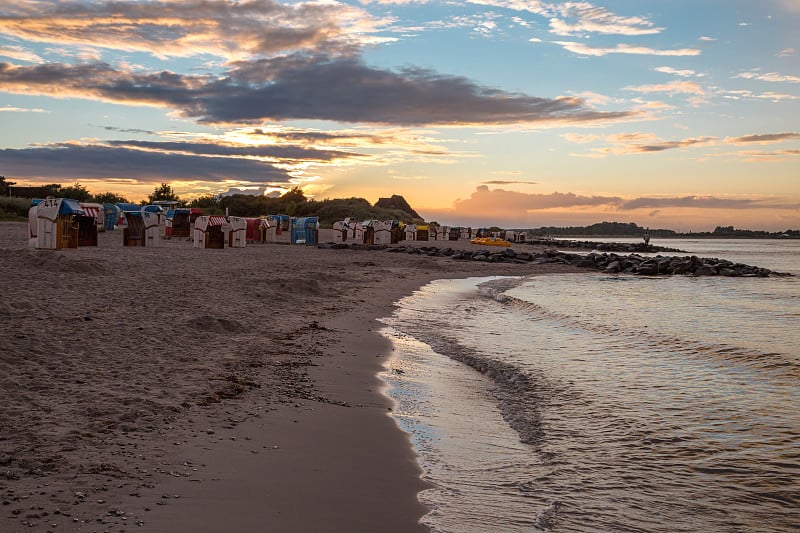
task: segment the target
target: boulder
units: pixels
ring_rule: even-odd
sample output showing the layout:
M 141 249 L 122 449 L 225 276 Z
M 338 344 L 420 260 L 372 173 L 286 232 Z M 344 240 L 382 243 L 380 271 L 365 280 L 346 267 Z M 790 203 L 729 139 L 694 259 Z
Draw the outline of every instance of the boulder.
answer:
M 658 274 L 658 263 L 654 261 L 644 261 L 638 265 L 636 273 L 642 275 L 654 275 Z
M 715 276 L 718 274 L 716 270 L 713 266 L 706 264 L 702 264 L 696 268 L 692 273 L 696 276 Z

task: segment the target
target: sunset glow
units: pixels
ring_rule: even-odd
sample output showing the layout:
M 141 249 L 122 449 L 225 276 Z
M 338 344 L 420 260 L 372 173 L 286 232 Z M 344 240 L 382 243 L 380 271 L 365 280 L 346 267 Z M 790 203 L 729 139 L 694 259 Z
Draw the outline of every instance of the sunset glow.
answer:
M 18 185 L 81 184 L 92 192 L 115 192 L 138 202 L 165 181 L 184 199 L 231 192 L 276 193 L 297 186 L 316 199 L 402 195 L 424 218 L 445 224 L 523 227 L 583 225 L 608 220 L 683 231 L 706 231 L 720 225 L 775 231 L 800 228 L 800 2 L 792 0 L 709 2 L 559 2 L 532 0 L 289 2 L 271 1 L 168 0 L 107 2 L 70 0 L 5 2 L 0 13 L 0 174 Z

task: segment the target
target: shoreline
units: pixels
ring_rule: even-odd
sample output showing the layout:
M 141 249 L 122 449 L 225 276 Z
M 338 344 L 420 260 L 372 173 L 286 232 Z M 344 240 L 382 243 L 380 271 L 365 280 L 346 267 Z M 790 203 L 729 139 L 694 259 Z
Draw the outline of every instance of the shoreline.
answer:
M 26 223 L 2 223 L 0 231 L 3 337 L 11 340 L 0 362 L 4 374 L 0 381 L 10 400 L 0 411 L 0 496 L 4 530 L 15 531 L 136 529 L 144 531 L 251 529 L 376 531 L 388 524 L 410 531 L 426 529 L 418 523 L 425 511 L 416 495 L 426 487 L 409 438 L 388 414 L 391 403 L 378 376 L 389 354 L 388 341 L 380 335 L 377 319 L 391 313 L 395 302 L 435 278 L 578 271 L 565 265 L 493 264 L 354 250 L 325 250 L 302 246 L 252 245 L 244 249 L 204 250 L 173 241 L 165 248 L 124 248 L 121 231 L 100 234 L 100 246 L 66 251 L 38 251 L 27 248 Z M 479 248 L 463 241 L 465 249 Z
M 422 472 L 409 437 L 391 417 L 392 400 L 383 392 L 384 384 L 378 375 L 389 356 L 390 344 L 379 332 L 381 326 L 370 310 L 363 308 L 350 315 L 327 320 L 319 326 L 342 337 L 325 349 L 325 361 L 308 369 L 317 391 L 334 401 L 303 400 L 244 421 L 210 449 L 198 450 L 205 463 L 201 482 L 187 485 L 184 480 L 169 480 L 157 489 L 166 494 L 179 493 L 181 498 L 149 512 L 145 530 L 166 532 L 187 528 L 195 532 L 234 531 L 252 531 L 274 528 L 281 531 L 330 531 L 333 523 L 336 530 L 368 532 L 389 524 L 398 531 L 428 531 L 418 522 L 428 510 L 418 501 L 417 494 L 430 486 L 421 479 Z M 429 281 L 422 279 L 409 282 L 396 292 L 402 297 Z M 389 314 L 396 300 L 375 302 Z M 213 517 L 198 513 L 197 508 L 215 506 Z M 264 490 L 263 506 L 253 505 L 260 499 L 253 490 Z M 275 485 L 263 481 L 262 477 L 279 480 Z

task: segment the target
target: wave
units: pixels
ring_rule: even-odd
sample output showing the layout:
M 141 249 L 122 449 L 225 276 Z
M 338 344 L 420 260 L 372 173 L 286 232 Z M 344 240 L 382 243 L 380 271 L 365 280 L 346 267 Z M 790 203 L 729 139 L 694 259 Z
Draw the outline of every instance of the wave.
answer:
M 430 335 L 423 331 L 415 331 L 414 336 L 431 347 L 436 352 L 467 365 L 483 374 L 495 384 L 490 391 L 497 400 L 504 419 L 520 436 L 521 441 L 532 446 L 536 449 L 542 449 L 545 437 L 542 420 L 541 406 L 544 401 L 543 393 L 554 389 L 547 381 L 543 374 L 536 375 L 523 371 L 512 364 L 496 360 L 485 356 L 472 349 L 444 336 Z
M 530 449 L 506 474 L 481 462 L 481 468 L 470 470 L 467 482 L 469 495 L 443 494 L 443 498 L 468 499 L 460 504 L 474 520 L 484 524 L 495 513 L 495 522 L 508 524 L 511 517 L 525 520 L 509 530 L 630 531 L 659 530 L 667 522 L 673 531 L 728 530 L 731 523 L 771 525 L 762 530 L 779 530 L 797 522 L 800 497 L 796 488 L 798 430 L 793 408 L 799 366 L 788 355 L 771 350 L 752 350 L 738 344 L 683 338 L 655 332 L 643 336 L 634 323 L 593 321 L 591 316 L 571 316 L 546 300 L 528 301 L 507 293 L 529 279 L 525 278 L 497 278 L 477 285 L 440 283 L 401 305 L 392 326 L 437 353 L 473 368 L 491 380 L 489 390 L 504 420 Z M 479 433 L 483 413 L 471 409 L 462 423 L 468 436 Z M 502 515 L 504 502 L 513 500 L 526 510 Z M 480 531 L 464 527 L 463 513 L 447 522 L 460 527 L 446 530 Z M 566 283 L 563 287 L 580 298 L 582 287 Z M 476 505 L 486 516 L 472 516 Z M 448 467 L 441 469 L 447 486 Z M 470 490 L 476 482 L 482 490 Z M 743 364 L 759 370 L 752 373 Z
M 629 343 L 647 348 L 657 348 L 665 354 L 693 355 L 710 359 L 718 363 L 733 363 L 747 366 L 751 369 L 771 373 L 771 379 L 783 379 L 794 382 L 800 379 L 800 363 L 795 355 L 771 351 L 760 351 L 736 345 L 696 340 L 686 337 L 676 337 L 649 331 L 643 334 L 642 330 L 631 328 L 622 323 L 613 325 L 580 318 L 559 312 L 539 304 L 509 295 L 508 291 L 520 285 L 524 278 L 507 278 L 499 280 L 492 280 L 478 285 L 478 294 L 516 312 L 524 314 L 530 321 L 550 320 L 566 327 L 576 327 L 596 334 L 615 339 L 617 343 Z

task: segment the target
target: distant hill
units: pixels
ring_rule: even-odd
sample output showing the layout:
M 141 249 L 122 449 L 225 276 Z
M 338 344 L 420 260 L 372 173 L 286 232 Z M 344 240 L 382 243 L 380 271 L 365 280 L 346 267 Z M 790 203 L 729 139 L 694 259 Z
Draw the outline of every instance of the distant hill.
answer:
M 544 227 L 526 230 L 531 234 L 538 236 L 563 237 L 642 237 L 646 230 L 654 238 L 766 238 L 800 238 L 800 230 L 787 230 L 783 232 L 770 232 L 759 230 L 736 229 L 732 226 L 717 226 L 713 232 L 701 232 L 679 233 L 672 230 L 644 228 L 634 223 L 602 222 L 587 226 L 571 227 Z
M 592 236 L 601 237 L 612 236 L 641 237 L 646 230 L 654 237 L 676 237 L 676 232 L 665 229 L 645 229 L 632 222 L 628 223 L 612 222 L 602 222 L 587 226 L 573 227 L 545 227 L 529 230 L 529 232 L 535 235 L 550 236 Z
M 374 205 L 374 207 L 390 210 L 400 210 L 411 215 L 414 219 L 418 219 L 422 220 L 422 218 L 401 195 L 393 195 L 389 198 L 380 198 Z

